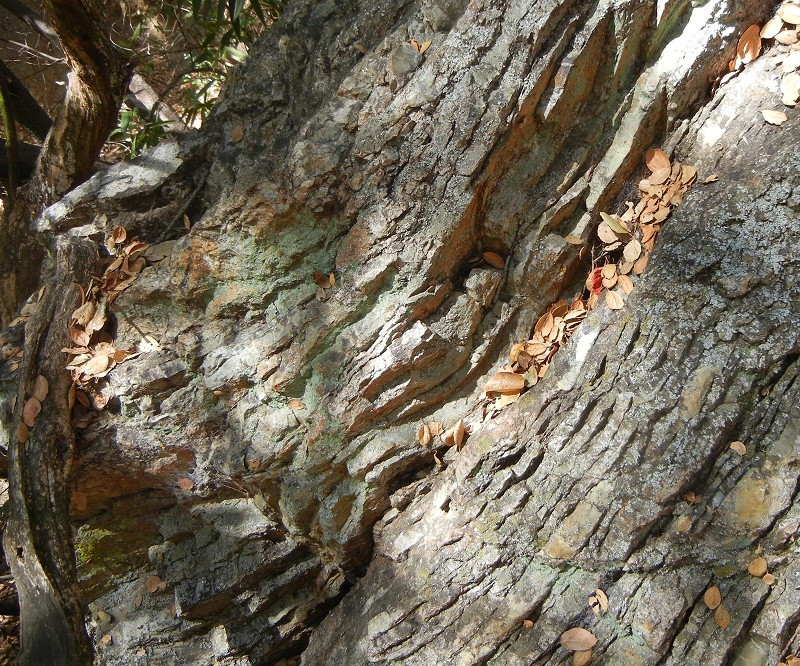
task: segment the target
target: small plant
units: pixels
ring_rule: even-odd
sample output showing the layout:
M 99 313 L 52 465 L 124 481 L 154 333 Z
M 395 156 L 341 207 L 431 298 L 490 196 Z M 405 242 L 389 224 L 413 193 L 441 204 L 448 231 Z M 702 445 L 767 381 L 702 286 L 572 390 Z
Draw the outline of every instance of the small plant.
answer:
M 127 102 L 122 105 L 118 127 L 111 132 L 109 139 L 115 142 L 125 150 L 125 159 L 133 159 L 143 150 L 160 142 L 166 135 L 169 122 L 160 120 L 154 113 L 144 113 L 136 107 L 129 106 Z

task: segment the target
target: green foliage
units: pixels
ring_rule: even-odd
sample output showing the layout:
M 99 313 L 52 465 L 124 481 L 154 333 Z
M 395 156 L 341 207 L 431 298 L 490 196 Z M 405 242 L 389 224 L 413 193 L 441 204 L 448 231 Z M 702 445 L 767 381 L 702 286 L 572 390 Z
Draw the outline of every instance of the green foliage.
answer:
M 166 128 L 170 123 L 160 120 L 152 114 L 147 114 L 134 107 L 130 107 L 127 103 L 123 103 L 118 126 L 110 134 L 109 139 L 118 143 L 125 149 L 126 159 L 131 159 L 137 156 L 144 149 L 155 145 L 166 136 Z

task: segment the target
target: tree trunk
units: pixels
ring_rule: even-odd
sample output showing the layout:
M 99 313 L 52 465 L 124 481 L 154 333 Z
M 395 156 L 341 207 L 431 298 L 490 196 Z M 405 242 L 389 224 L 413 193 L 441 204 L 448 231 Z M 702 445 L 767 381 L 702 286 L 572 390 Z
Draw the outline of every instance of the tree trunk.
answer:
M 598 639 L 594 664 L 773 663 L 791 647 L 799 618 L 794 537 L 800 519 L 793 504 L 798 484 L 798 307 L 796 111 L 782 128 L 765 124 L 759 110 L 778 107 L 776 52 L 765 54 L 711 94 L 711 83 L 727 71 L 743 28 L 769 17 L 763 3 L 734 0 L 691 2 L 358 1 L 296 2 L 231 79 L 207 128 L 90 179 L 44 213 L 37 228 L 68 243 L 103 242 L 117 225 L 147 242 L 175 241 L 112 303 L 117 348 L 140 348 L 94 388 L 114 396 L 77 436 L 71 510 L 81 591 L 99 663 L 269 664 L 303 652 L 303 664 L 566 663 L 559 637 L 568 628 L 587 627 Z M 515 403 L 495 415 L 481 390 L 553 301 L 581 294 L 592 257 L 564 237 L 593 247 L 599 212 L 622 210 L 644 175 L 643 153 L 654 144 L 718 182 L 695 186 L 664 227 L 651 260 L 620 311 L 600 303 L 552 361 L 546 376 Z M 423 421 L 454 425 L 462 418 L 470 428 L 463 449 L 414 440 Z M 716 584 L 732 620 L 719 629 L 702 595 Z M 763 555 L 776 582 L 770 586 L 745 571 L 756 554 Z M 595 618 L 587 599 L 599 587 L 609 596 L 608 610 Z M 481 261 L 488 250 L 505 258 L 503 269 Z M 735 439 L 747 445 L 744 457 L 727 447 Z

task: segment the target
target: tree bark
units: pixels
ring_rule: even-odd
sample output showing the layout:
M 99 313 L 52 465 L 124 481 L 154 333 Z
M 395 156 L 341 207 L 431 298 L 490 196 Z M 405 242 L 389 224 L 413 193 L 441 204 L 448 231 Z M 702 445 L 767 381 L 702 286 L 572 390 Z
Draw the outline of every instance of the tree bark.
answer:
M 115 397 L 78 435 L 71 510 L 82 596 L 98 661 L 128 664 L 137 656 L 164 663 L 268 664 L 303 652 L 303 663 L 563 663 L 569 656 L 557 641 L 564 630 L 580 625 L 599 637 L 594 664 L 727 663 L 761 654 L 768 664 L 791 648 L 798 622 L 794 550 L 797 443 L 797 311 L 795 114 L 781 129 L 763 124 L 759 110 L 774 106 L 775 55 L 763 56 L 711 95 L 711 83 L 726 71 L 744 27 L 768 17 L 762 2 L 718 0 L 694 8 L 689 2 L 516 2 L 509 0 L 368 3 L 296 2 L 231 78 L 207 128 L 92 178 L 44 212 L 36 228 L 70 243 L 103 242 L 118 224 L 148 243 L 174 239 L 165 260 L 148 267 L 113 304 L 117 348 L 141 349 L 141 355 L 118 365 L 100 387 Z M 600 211 L 620 210 L 644 174 L 642 156 L 653 144 L 720 181 L 696 186 L 666 225 L 650 263 L 620 312 L 599 305 L 553 362 L 544 379 L 492 419 L 481 389 L 552 302 L 581 292 L 591 261 L 564 237 L 592 245 Z M 414 441 L 421 422 L 454 424 L 462 418 L 471 429 L 462 450 Z M 717 628 L 701 597 L 710 584 L 719 586 L 732 619 L 727 631 Z M 759 547 L 777 581 L 772 587 L 745 572 Z M 595 620 L 587 601 L 597 587 L 609 594 L 609 610 Z M 485 250 L 505 257 L 503 269 L 482 262 Z M 726 446 L 737 438 L 748 445 L 743 458 Z

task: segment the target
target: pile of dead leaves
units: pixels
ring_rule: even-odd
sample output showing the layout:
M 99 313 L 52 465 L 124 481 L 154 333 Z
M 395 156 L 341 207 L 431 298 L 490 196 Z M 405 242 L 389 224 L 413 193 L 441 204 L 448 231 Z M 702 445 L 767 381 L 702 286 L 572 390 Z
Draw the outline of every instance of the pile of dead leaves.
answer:
M 86 427 L 94 410 L 103 410 L 112 396 L 104 380 L 116 365 L 137 355 L 137 351 L 117 348 L 112 333 L 112 319 L 108 308 L 127 287 L 137 279 L 146 265 L 158 262 L 168 255 L 167 249 L 134 240 L 126 244 L 127 232 L 123 227 L 117 227 L 105 244 L 111 255 L 102 277 L 92 279 L 86 289 L 80 287 L 81 298 L 79 306 L 72 312 L 69 332 L 72 345 L 61 350 L 69 356 L 67 367 L 74 381 L 69 396 L 69 406 L 73 413 L 73 425 L 78 428 Z

